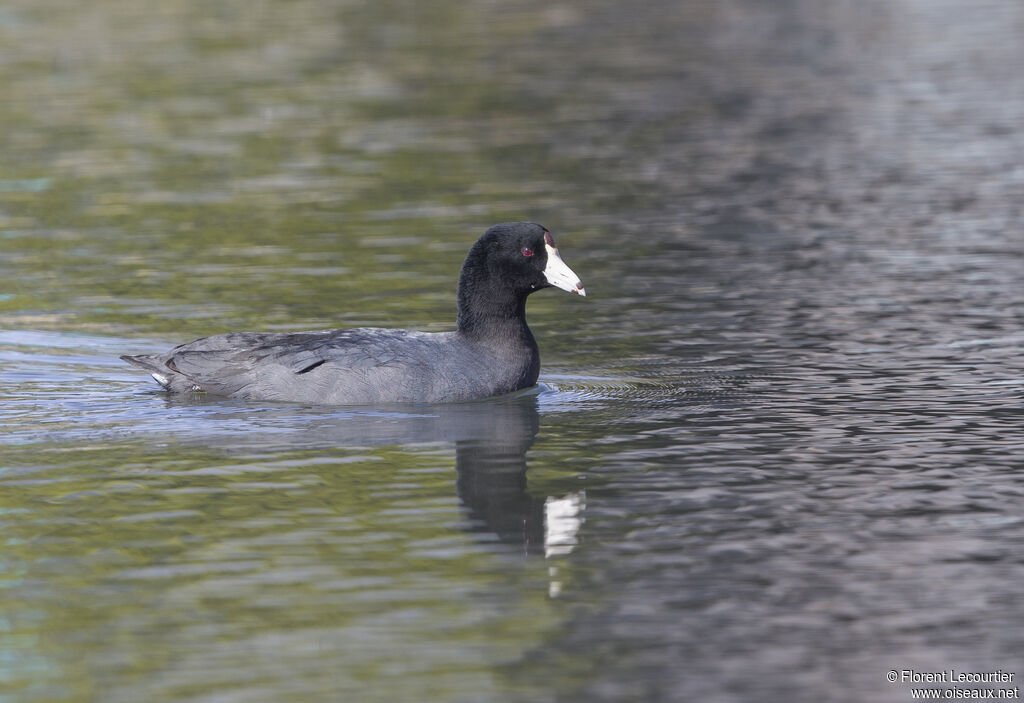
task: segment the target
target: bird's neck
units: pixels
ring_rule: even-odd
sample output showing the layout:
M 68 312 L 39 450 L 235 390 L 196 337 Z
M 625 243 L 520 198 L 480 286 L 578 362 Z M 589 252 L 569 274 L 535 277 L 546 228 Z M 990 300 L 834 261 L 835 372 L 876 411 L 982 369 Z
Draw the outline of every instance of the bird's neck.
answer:
M 500 392 L 509 392 L 532 386 L 537 382 L 540 364 L 539 348 L 526 322 L 525 309 L 527 292 L 517 293 L 506 286 L 492 283 L 486 273 L 482 274 L 471 265 L 466 265 L 459 282 L 457 334 L 470 343 L 485 349 L 488 355 L 501 362 L 502 373 L 506 376 L 500 386 Z
M 457 299 L 458 309 L 457 328 L 460 333 L 476 341 L 501 343 L 516 342 L 536 349 L 536 343 L 527 325 L 525 311 L 526 295 L 510 290 L 505 286 L 493 284 L 489 278 L 470 270 L 460 277 Z

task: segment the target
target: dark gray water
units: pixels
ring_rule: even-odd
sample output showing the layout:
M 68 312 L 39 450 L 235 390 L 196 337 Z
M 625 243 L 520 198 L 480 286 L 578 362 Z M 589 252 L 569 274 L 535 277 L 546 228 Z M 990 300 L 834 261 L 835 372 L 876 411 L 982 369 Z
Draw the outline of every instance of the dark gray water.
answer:
M 886 681 L 889 670 L 1013 672 L 1014 682 L 954 687 L 1013 687 L 1024 672 L 1024 289 L 1023 5 L 1009 1 L 537 3 L 99 2 L 78 5 L 15 1 L 0 11 L 0 524 L 0 681 L 12 701 L 911 701 L 911 683 Z M 511 218 L 544 222 L 589 291 L 585 301 L 549 290 L 530 299 L 530 320 L 543 352 L 542 387 L 516 396 L 447 407 L 323 408 L 170 397 L 116 358 L 217 332 L 365 325 L 450 329 L 458 267 L 468 245 L 489 224 Z

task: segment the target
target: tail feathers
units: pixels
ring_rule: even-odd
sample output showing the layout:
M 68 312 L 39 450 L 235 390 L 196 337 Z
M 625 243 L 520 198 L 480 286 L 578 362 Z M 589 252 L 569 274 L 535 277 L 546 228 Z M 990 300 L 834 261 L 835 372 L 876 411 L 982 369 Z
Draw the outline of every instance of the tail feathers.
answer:
M 174 391 L 201 390 L 195 383 L 182 374 L 171 368 L 158 356 L 152 355 L 121 355 L 119 358 L 128 363 L 143 369 L 148 372 L 164 389 Z

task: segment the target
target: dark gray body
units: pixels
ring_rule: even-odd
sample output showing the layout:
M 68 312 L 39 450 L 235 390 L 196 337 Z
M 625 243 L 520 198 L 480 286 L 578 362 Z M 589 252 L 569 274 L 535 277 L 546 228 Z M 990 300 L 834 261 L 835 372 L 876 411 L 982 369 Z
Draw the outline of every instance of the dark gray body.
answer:
M 164 355 L 123 356 L 125 360 L 150 372 L 163 387 L 174 392 L 201 391 L 232 398 L 346 405 L 416 402 L 459 402 L 507 393 L 535 385 L 539 371 L 539 353 L 531 335 L 525 340 L 502 335 L 503 344 L 475 342 L 459 332 L 430 333 L 376 328 L 351 329 L 280 334 L 232 333 L 204 338 L 176 347 Z

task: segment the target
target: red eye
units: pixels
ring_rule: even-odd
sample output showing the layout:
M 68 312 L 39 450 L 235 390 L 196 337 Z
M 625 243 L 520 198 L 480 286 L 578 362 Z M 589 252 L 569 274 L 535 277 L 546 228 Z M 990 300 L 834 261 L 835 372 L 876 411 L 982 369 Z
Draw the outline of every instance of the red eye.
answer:
M 528 247 L 522 249 L 522 254 L 527 257 L 533 256 L 534 253 L 532 249 Z

